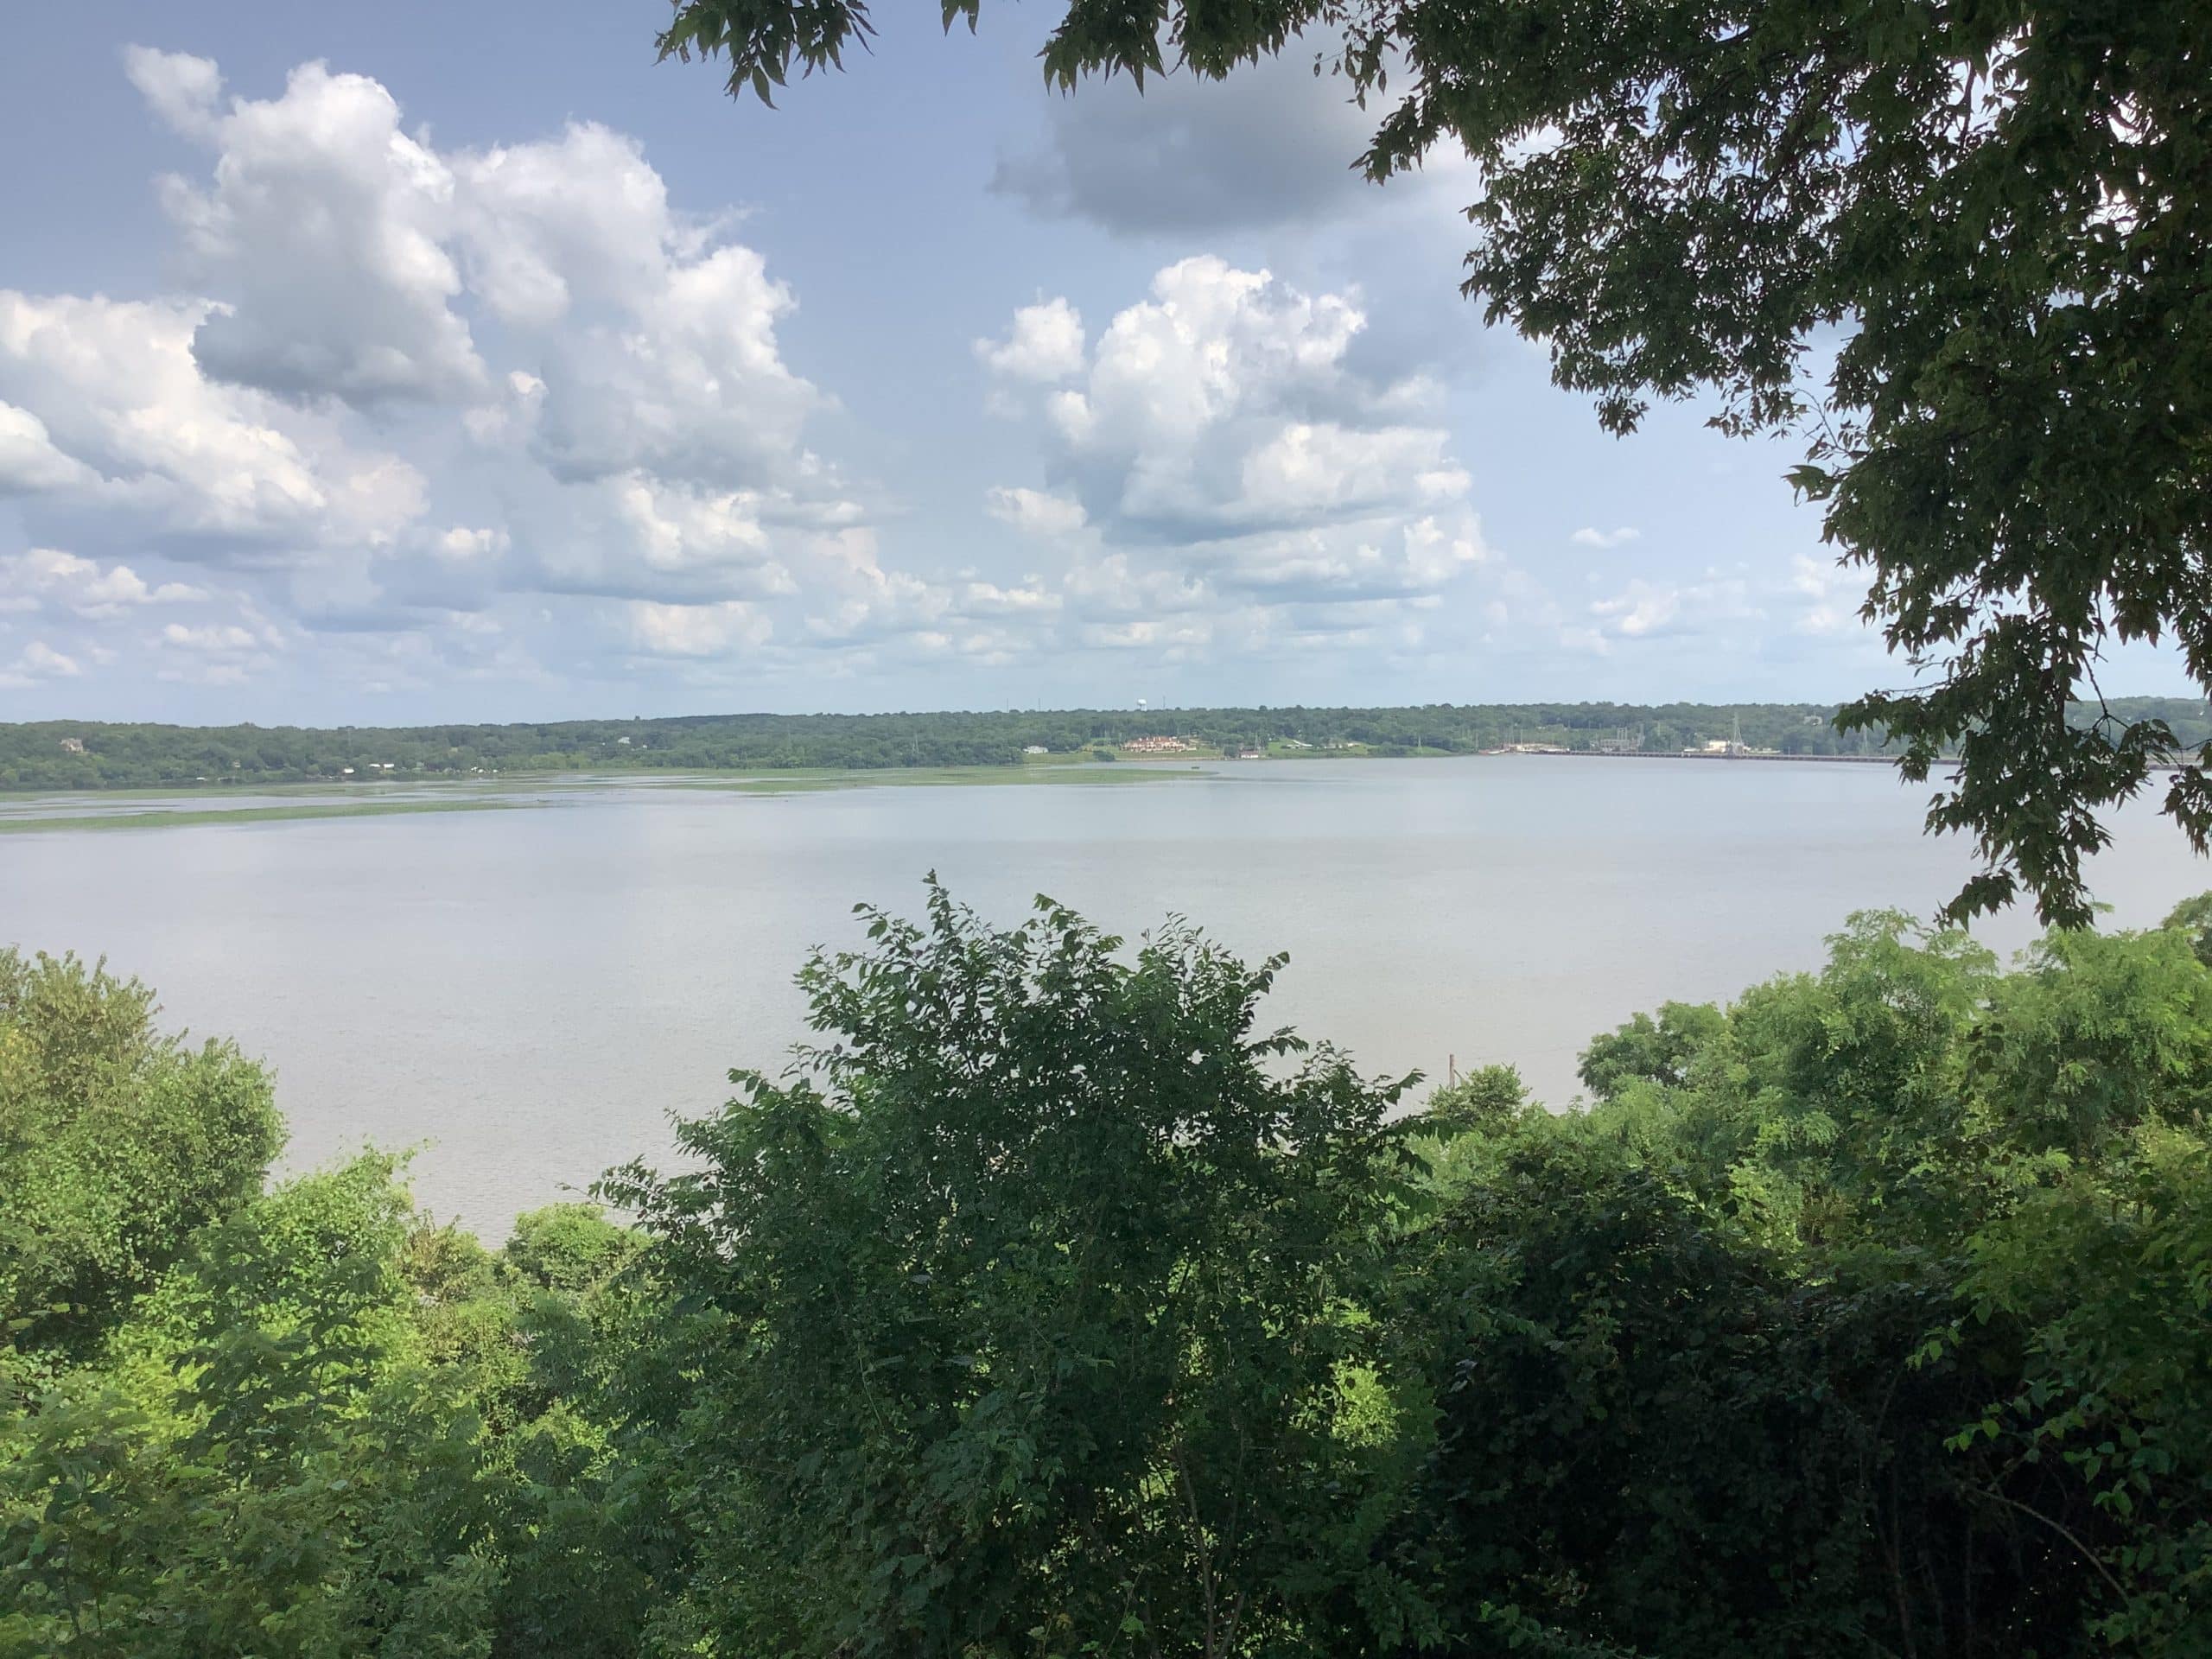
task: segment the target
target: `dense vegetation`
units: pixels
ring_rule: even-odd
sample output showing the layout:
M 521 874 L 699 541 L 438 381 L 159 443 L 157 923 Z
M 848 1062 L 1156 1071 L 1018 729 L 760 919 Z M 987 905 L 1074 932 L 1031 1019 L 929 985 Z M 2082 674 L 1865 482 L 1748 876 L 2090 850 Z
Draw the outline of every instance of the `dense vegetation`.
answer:
M 0 725 L 0 788 L 42 789 L 469 777 L 502 772 L 837 768 L 1020 765 L 1032 745 L 1064 756 L 1090 753 L 1151 734 L 1184 735 L 1213 749 L 1274 746 L 1277 753 L 1353 751 L 1380 755 L 1471 753 L 1516 741 L 1588 750 L 1604 742 L 1662 753 L 1740 736 L 1746 746 L 1791 754 L 1896 754 L 1874 732 L 1839 733 L 1832 704 L 1637 705 L 1583 703 L 1359 709 L 1203 709 L 817 715 L 760 715 L 388 728 L 205 728 L 68 721 Z M 2212 736 L 2212 714 L 2197 700 L 2137 698 L 2111 705 L 2126 719 L 2161 719 L 2192 747 Z
M 2102 696 L 2096 673 L 2108 639 L 2171 641 L 2198 687 L 2212 692 L 2212 316 L 2202 276 L 2212 245 L 2212 10 L 2201 0 L 1859 0 L 1777 4 L 1769 0 L 1068 0 L 1040 55 L 1046 83 L 1067 92 L 1090 74 L 1226 76 L 1262 55 L 1306 53 L 1379 122 L 1358 167 L 1377 181 L 1417 168 L 1440 147 L 1477 165 L 1465 291 L 1548 352 L 1557 385 L 1591 395 L 1607 430 L 1632 431 L 1655 399 L 1711 398 L 1721 430 L 1788 437 L 1804 456 L 1790 482 L 1824 509 L 1824 535 L 1869 581 L 1864 613 L 1916 672 L 1909 690 L 1870 692 L 1844 711 L 1845 726 L 1901 735 L 1915 779 L 1955 750 L 1961 763 L 1930 806 L 1935 825 L 1972 832 L 1986 862 L 1948 908 L 1962 918 L 2031 893 L 2045 921 L 2088 922 L 2080 861 L 2107 841 L 2102 815 L 2144 789 L 2179 736 L 2158 715 L 2111 710 L 2088 724 L 2065 717 L 2070 701 Z M 722 58 L 731 93 L 768 99 L 793 74 L 837 67 L 873 34 L 868 0 L 677 0 L 661 56 Z M 2212 835 L 2212 778 L 2185 769 L 2167 779 L 2163 804 L 2203 850 Z M 943 0 L 943 23 L 977 25 L 982 0 Z
M 162 1038 L 145 991 L 77 962 L 0 957 L 0 1656 L 937 1656 L 1644 1655 L 1655 1659 L 2203 1653 L 2212 1634 L 2212 895 L 2146 933 L 2055 932 L 2007 972 L 1967 938 L 1868 914 L 1834 941 L 1825 969 L 1755 986 L 1729 1007 L 1668 1006 L 1592 1043 L 1583 1106 L 1554 1116 L 1494 1065 L 1423 1100 L 1257 1019 L 1271 976 L 1173 927 L 1128 950 L 1048 903 L 1017 931 L 988 928 L 933 890 L 920 924 L 868 913 L 867 947 L 806 969 L 819 1043 L 786 1075 L 736 1074 L 737 1098 L 684 1129 L 681 1173 L 617 1172 L 602 1188 L 634 1227 L 575 1205 L 526 1214 L 496 1252 L 414 1211 L 395 1161 L 378 1154 L 264 1185 L 277 1131 L 265 1075 L 232 1048 Z

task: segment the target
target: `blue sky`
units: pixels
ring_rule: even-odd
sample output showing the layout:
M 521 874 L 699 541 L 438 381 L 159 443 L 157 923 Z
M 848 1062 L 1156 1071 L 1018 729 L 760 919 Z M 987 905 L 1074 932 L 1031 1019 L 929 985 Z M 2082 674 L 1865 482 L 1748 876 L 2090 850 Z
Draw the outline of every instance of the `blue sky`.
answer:
M 1722 440 L 1691 410 L 1662 410 L 1631 440 L 1604 436 L 1586 401 L 1550 389 L 1539 348 L 1482 323 L 1456 289 L 1473 177 L 1463 157 L 1378 189 L 1349 175 L 1369 119 L 1295 60 L 1217 86 L 1092 84 L 1069 99 L 1046 91 L 1033 61 L 1047 10 L 988 8 L 979 35 L 942 36 L 927 9 L 885 7 L 876 52 L 763 108 L 725 98 L 715 68 L 652 62 L 660 0 L 533 7 L 115 5 L 19 10 L 0 71 L 0 716 L 377 723 L 640 713 L 1196 702 L 1834 698 L 1904 677 L 1855 620 L 1858 594 L 1783 483 L 1787 446 Z M 2107 690 L 2183 690 L 2180 674 L 2139 652 L 2107 675 Z

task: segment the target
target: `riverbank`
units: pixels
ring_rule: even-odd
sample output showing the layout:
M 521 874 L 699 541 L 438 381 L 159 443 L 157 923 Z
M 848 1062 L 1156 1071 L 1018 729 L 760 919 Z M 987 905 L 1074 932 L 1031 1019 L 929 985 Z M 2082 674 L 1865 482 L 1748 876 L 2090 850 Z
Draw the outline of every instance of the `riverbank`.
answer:
M 1136 763 L 1008 766 L 822 769 L 736 773 L 697 770 L 632 775 L 550 772 L 497 779 L 199 787 L 123 791 L 42 791 L 0 796 L 0 835 L 120 830 L 554 808 L 621 794 L 675 791 L 773 797 L 871 788 L 963 787 L 1112 787 L 1166 782 L 1212 774 L 1205 766 Z

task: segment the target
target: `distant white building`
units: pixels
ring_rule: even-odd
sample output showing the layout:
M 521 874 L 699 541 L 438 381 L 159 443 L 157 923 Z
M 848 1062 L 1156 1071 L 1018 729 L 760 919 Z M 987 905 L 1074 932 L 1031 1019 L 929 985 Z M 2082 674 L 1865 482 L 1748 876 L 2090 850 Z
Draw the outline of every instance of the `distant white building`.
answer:
M 1023 752 L 1026 755 L 1043 755 L 1050 752 L 1046 746 L 1033 744 L 1025 746 Z

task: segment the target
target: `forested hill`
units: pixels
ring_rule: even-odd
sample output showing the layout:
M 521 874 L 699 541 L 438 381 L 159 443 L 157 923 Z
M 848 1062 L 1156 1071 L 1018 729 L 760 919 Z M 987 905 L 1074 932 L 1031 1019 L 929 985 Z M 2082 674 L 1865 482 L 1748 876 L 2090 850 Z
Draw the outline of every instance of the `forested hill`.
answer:
M 1534 703 L 1365 709 L 1203 709 L 783 715 L 765 714 L 401 728 L 186 727 L 155 724 L 52 721 L 0 725 L 0 788 L 34 789 L 462 777 L 495 772 L 711 769 L 867 768 L 1020 764 L 1032 748 L 1065 756 L 1158 735 L 1182 736 L 1205 748 L 1399 755 L 1468 753 L 1514 742 L 1667 752 L 1738 737 L 1746 747 L 1794 754 L 1885 753 L 1878 737 L 1836 732 L 1833 704 Z M 2109 705 L 2122 718 L 2162 717 L 2192 747 L 2212 737 L 2212 721 L 2201 700 L 2136 698 Z

